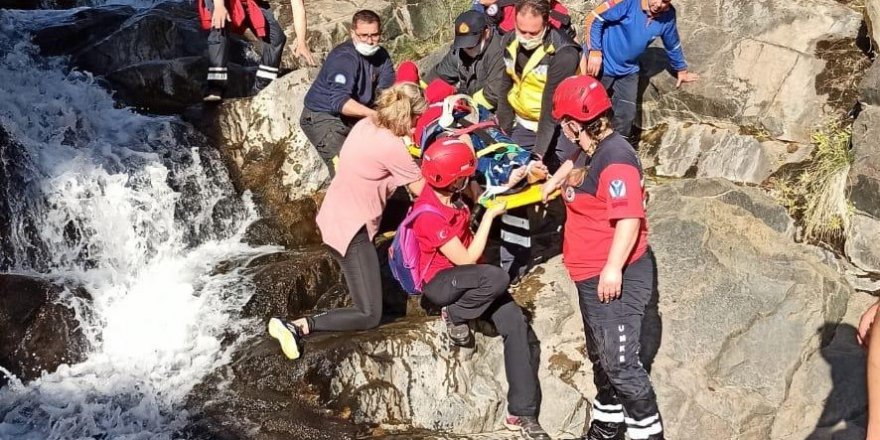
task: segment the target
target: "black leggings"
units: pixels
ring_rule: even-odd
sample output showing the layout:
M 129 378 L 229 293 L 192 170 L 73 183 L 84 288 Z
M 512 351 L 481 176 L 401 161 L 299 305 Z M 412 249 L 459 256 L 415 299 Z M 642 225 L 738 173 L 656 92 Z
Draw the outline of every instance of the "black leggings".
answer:
M 536 416 L 540 407 L 541 393 L 538 381 L 538 369 L 540 358 L 540 344 L 521 309 L 508 293 L 509 276 L 500 267 L 481 264 L 457 266 L 440 271 L 423 289 L 424 296 L 435 305 L 447 308 L 447 313 L 454 323 L 463 323 L 471 319 L 484 318 L 492 322 L 503 339 L 505 369 L 508 382 L 508 411 L 511 415 L 524 416 Z
M 364 227 L 359 230 L 349 244 L 344 257 L 332 248 L 329 252 L 340 265 L 345 278 L 354 304 L 353 308 L 335 309 L 310 317 L 310 331 L 335 331 L 364 330 L 374 328 L 379 325 L 382 314 L 382 286 L 378 254 Z

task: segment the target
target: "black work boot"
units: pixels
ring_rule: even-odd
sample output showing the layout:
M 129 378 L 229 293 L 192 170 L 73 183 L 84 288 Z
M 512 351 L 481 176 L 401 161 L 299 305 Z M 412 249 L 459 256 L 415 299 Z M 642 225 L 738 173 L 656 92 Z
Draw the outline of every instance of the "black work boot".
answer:
M 210 81 L 203 98 L 204 102 L 218 102 L 223 99 L 224 89 L 222 85 Z
M 624 440 L 626 429 L 622 423 L 605 422 L 593 420 L 584 434 L 582 438 L 584 440 Z
M 252 94 L 255 95 L 257 94 L 270 84 L 272 81 L 271 79 L 256 77 L 252 90 Z

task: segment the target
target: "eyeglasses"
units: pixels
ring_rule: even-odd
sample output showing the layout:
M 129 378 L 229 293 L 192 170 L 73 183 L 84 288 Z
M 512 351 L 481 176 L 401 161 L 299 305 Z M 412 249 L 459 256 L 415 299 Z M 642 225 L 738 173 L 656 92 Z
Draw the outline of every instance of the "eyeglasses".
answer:
M 356 38 L 360 41 L 365 43 L 370 42 L 379 41 L 381 38 L 381 33 L 359 33 L 355 32 L 354 34 Z

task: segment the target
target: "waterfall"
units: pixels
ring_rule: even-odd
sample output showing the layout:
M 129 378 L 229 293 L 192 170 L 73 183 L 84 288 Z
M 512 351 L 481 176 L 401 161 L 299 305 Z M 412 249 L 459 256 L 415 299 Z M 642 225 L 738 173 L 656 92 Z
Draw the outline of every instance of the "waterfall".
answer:
M 0 124 L 15 145 L 0 150 L 0 175 L 7 178 L 2 214 L 9 226 L 0 245 L 0 270 L 46 278 L 60 284 L 85 288 L 92 296 L 91 302 L 72 295 L 61 297 L 73 308 L 92 349 L 84 362 L 60 368 L 25 385 L 15 380 L 0 390 L 0 439 L 73 439 L 78 438 L 177 439 L 189 416 L 181 406 L 186 395 L 207 373 L 228 361 L 237 341 L 260 330 L 257 323 L 239 317 L 239 311 L 252 294 L 253 286 L 240 270 L 247 260 L 272 249 L 250 247 L 240 241 L 245 227 L 257 217 L 247 196 L 238 199 L 215 150 L 207 148 L 203 137 L 177 118 L 143 115 L 118 105 L 91 74 L 72 69 L 64 57 L 42 57 L 28 36 L 29 29 L 71 12 L 65 11 L 0 11 Z M 217 270 L 219 262 L 238 262 L 225 271 Z

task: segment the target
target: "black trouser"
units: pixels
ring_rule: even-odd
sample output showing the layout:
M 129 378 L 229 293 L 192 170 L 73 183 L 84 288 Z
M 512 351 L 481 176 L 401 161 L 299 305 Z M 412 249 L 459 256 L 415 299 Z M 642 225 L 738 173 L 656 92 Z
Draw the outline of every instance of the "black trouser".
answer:
M 333 164 L 333 158 L 337 156 L 355 121 L 348 118 L 323 112 L 316 112 L 304 107 L 300 119 L 300 126 L 305 135 L 315 148 L 324 162 L 327 166 L 331 176 L 335 176 L 335 168 Z
M 277 78 L 282 56 L 282 52 L 287 40 L 282 28 L 275 18 L 267 2 L 264 7 L 262 3 L 260 7 L 266 22 L 266 34 L 262 39 L 261 63 L 258 68 L 257 75 L 258 81 L 268 82 Z M 229 28 L 228 24 L 222 29 L 211 28 L 207 42 L 208 46 L 209 70 L 207 78 L 210 85 L 224 88 L 228 77 L 227 63 L 228 65 Z M 209 9 L 212 8 L 212 4 L 208 3 Z M 247 8 L 246 3 L 242 5 Z
M 623 270 L 622 292 L 620 298 L 605 304 L 599 301 L 597 291 L 599 280 L 598 276 L 576 283 L 586 338 L 587 354 L 593 365 L 594 382 L 598 391 L 593 405 L 592 416 L 593 420 L 612 423 L 626 423 L 628 436 L 634 440 L 645 439 L 663 432 L 654 390 L 649 377 L 639 359 L 641 326 L 646 307 L 652 295 L 655 267 L 650 251 Z
M 639 74 L 638 72 L 619 77 L 602 74 L 601 82 L 606 89 L 612 101 L 613 116 L 612 123 L 613 127 L 616 132 L 629 139 L 631 135 L 633 123 L 636 117 L 639 79 Z
M 378 255 L 375 247 L 369 238 L 366 228 L 362 228 L 353 238 L 348 247 L 344 257 L 335 250 L 331 248 L 330 252 L 340 265 L 354 304 L 353 308 L 335 309 L 310 317 L 310 330 L 317 331 L 333 331 L 364 330 L 374 328 L 379 325 L 382 315 L 382 285 Z
M 508 393 L 508 411 L 511 415 L 524 416 L 536 416 L 540 405 L 541 393 L 538 381 L 538 369 L 540 358 L 540 344 L 520 308 L 507 292 L 509 279 L 505 271 L 496 266 L 477 264 L 458 266 L 440 271 L 423 289 L 423 294 L 429 301 L 440 307 L 447 307 L 447 312 L 452 322 L 459 323 L 483 317 L 491 321 L 503 339 L 505 367 L 509 388 Z
M 500 257 L 501 265 L 515 281 L 525 274 L 530 268 L 560 253 L 562 240 L 560 233 L 565 220 L 565 209 L 561 199 L 556 199 L 545 205 L 540 203 L 511 210 L 501 217 L 500 234 Z M 544 159 L 545 164 L 553 172 L 580 147 L 558 132 Z M 511 135 L 513 142 L 530 151 L 535 144 L 536 133 L 519 125 L 514 127 Z

